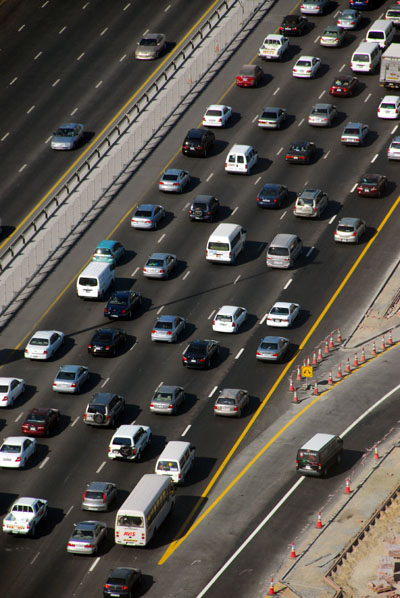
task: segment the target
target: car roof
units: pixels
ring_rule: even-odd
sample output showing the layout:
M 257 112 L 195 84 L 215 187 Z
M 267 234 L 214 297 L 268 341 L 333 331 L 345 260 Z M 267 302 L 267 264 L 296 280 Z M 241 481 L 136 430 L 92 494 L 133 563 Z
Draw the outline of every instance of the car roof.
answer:
M 142 427 L 141 425 L 133 424 L 126 424 L 118 427 L 114 433 L 114 437 L 117 436 L 125 435 L 130 436 L 135 434 Z
M 109 482 L 94 481 L 92 482 L 87 484 L 87 489 L 93 490 L 97 490 L 101 491 L 107 488 L 111 483 Z
M 81 367 L 85 367 L 87 366 L 75 365 L 62 365 L 61 367 L 60 365 L 59 371 L 72 372 L 77 372 Z
M 173 393 L 176 389 L 180 389 L 183 388 L 177 385 L 165 385 L 163 384 L 157 388 L 156 392 L 168 392 Z
M 42 415 L 46 415 L 49 411 L 52 411 L 52 408 L 45 407 L 41 407 L 37 408 L 35 407 L 30 410 L 27 417 L 34 414 Z
M 375 178 L 377 179 L 382 177 L 383 175 L 375 173 L 365 173 L 361 175 L 360 179 L 363 178 Z
M 0 384 L 4 385 L 9 384 L 14 380 L 16 380 L 21 381 L 22 379 L 21 378 L 5 377 L 0 377 Z
M 316 57 L 308 55 L 303 55 L 299 57 L 297 61 L 302 60 L 310 60 L 310 61 L 314 59 L 315 57 L 316 59 Z
M 108 577 L 120 577 L 125 578 L 129 576 L 133 572 L 138 572 L 139 570 L 140 569 L 125 567 L 119 567 L 111 569 Z
M 6 438 L 5 438 L 2 444 L 17 444 L 22 445 L 24 441 L 25 441 L 27 437 L 23 436 L 11 436 Z
M 281 184 L 273 183 L 265 183 L 262 188 L 263 190 L 267 188 L 270 188 L 277 189 L 282 186 Z
M 315 189 L 307 188 L 300 193 L 299 197 L 303 197 L 314 198 L 321 192 L 319 189 Z
M 90 521 L 85 521 L 79 522 L 76 524 L 75 529 L 79 528 L 80 529 L 84 529 L 91 530 L 95 528 L 98 524 L 102 524 L 102 522 L 93 520 L 88 520 Z
M 13 506 L 20 504 L 32 506 L 36 503 L 37 500 L 45 500 L 31 497 L 20 497 L 14 501 L 12 505 Z
M 220 109 L 226 108 L 224 107 L 230 108 L 230 107 L 224 104 L 212 104 L 207 107 L 207 111 L 211 109 L 215 110 Z
M 284 20 L 289 20 L 295 21 L 300 19 L 301 17 L 302 19 L 302 15 L 293 14 L 289 14 L 284 17 Z
M 332 104 L 330 103 L 317 103 L 312 107 L 315 109 L 319 110 L 323 109 L 327 109 L 332 108 Z
M 116 396 L 115 393 L 107 392 L 98 392 L 93 395 L 90 401 L 92 403 L 94 402 L 107 401 L 111 399 L 115 396 Z
M 187 136 L 194 137 L 201 137 L 207 131 L 206 129 L 198 128 L 193 128 L 188 131 Z
M 178 175 L 183 172 L 185 171 L 182 169 L 169 168 L 164 171 L 163 175 L 166 174 L 173 174 Z
M 45 338 L 50 339 L 51 337 L 54 333 L 61 334 L 63 334 L 59 331 L 55 330 L 38 330 L 40 331 L 36 331 L 32 336 L 31 339 L 36 337 L 39 336 L 43 338 Z
M 356 127 L 360 128 L 362 125 L 362 123 L 358 122 L 348 122 L 345 126 L 345 128 L 350 127 Z
M 158 33 L 154 33 L 148 32 L 142 36 L 142 39 L 156 39 L 164 34 Z
M 180 316 L 172 315 L 161 315 L 157 317 L 157 322 L 162 321 L 169 322 L 173 322 L 177 317 L 181 317 Z
M 204 347 L 210 342 L 208 339 L 204 339 L 200 340 L 201 339 L 194 339 L 196 340 L 192 340 L 188 346 L 189 349 L 191 346 Z
M 275 302 L 273 305 L 273 307 L 280 307 L 289 308 L 292 304 L 292 302 Z
M 273 111 L 277 112 L 282 109 L 281 107 L 277 107 L 265 106 L 267 107 L 263 108 L 263 112 L 268 111 Z
M 391 143 L 396 142 L 400 142 L 400 136 L 395 136 L 391 141 Z
M 242 389 L 224 388 L 219 393 L 218 398 L 223 396 L 229 398 L 234 398 L 236 397 L 238 393 L 242 391 Z M 244 391 L 242 392 L 246 392 L 248 391 Z
M 135 212 L 138 210 L 143 210 L 141 209 L 148 210 L 152 210 L 156 208 L 157 207 L 159 207 L 158 204 L 139 204 L 141 205 L 137 206 Z
M 149 257 L 148 259 L 152 258 L 153 259 L 166 259 L 168 256 L 177 257 L 172 254 L 168 253 L 152 253 Z
M 338 29 L 342 29 L 341 27 L 336 24 L 330 24 L 325 27 L 324 31 L 332 30 L 337 31 Z
M 107 248 L 111 249 L 117 242 L 118 241 L 110 240 L 103 240 L 98 243 L 96 248 Z
M 83 124 L 77 123 L 63 123 L 57 128 L 75 128 L 77 126 L 83 126 Z
M 281 338 L 287 341 L 288 339 L 284 337 L 278 336 L 266 336 L 262 338 L 260 342 L 278 342 Z
M 360 220 L 360 218 L 352 217 L 343 217 L 338 223 L 338 225 L 356 225 Z
M 130 294 L 136 292 L 129 290 L 118 290 L 113 292 L 110 298 L 111 300 L 114 296 L 121 297 L 125 297 Z
M 280 34 L 268 34 L 265 39 L 264 41 L 268 39 L 275 40 L 280 40 L 285 39 L 285 36 L 284 36 Z
M 219 314 L 223 313 L 224 314 L 232 314 L 232 316 L 239 307 L 240 309 L 240 306 L 224 305 L 218 311 L 216 315 Z
M 213 195 L 206 195 L 198 194 L 200 195 L 196 195 L 192 203 L 197 202 L 207 202 L 215 198 L 214 197 Z

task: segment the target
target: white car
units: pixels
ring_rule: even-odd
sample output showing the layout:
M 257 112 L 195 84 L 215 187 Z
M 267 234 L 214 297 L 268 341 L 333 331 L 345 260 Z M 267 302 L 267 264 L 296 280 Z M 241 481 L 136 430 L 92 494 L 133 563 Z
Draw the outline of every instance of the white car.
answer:
M 245 308 L 237 306 L 225 305 L 219 309 L 213 319 L 212 328 L 214 331 L 226 333 L 233 333 L 237 332 L 240 326 L 244 323 L 247 318 L 247 311 Z
M 382 100 L 379 105 L 377 113 L 378 118 L 387 119 L 398 119 L 400 112 L 400 96 L 386 95 Z
M 25 383 L 23 379 L 4 377 L 0 377 L 0 407 L 5 407 L 12 406 L 14 402 L 25 390 Z
M 321 65 L 321 61 L 318 57 L 308 56 L 301 56 L 297 61 L 294 66 L 292 70 L 292 75 L 297 78 L 314 78 Z
M 29 458 L 36 452 L 36 439 L 22 436 L 16 436 L 14 437 L 6 437 L 0 447 L 0 467 L 15 468 L 20 468 L 24 467 Z
M 387 156 L 389 160 L 400 160 L 400 136 L 397 136 L 392 139 L 387 151 Z
M 266 324 L 273 327 L 290 327 L 299 314 L 300 310 L 300 305 L 295 303 L 283 302 L 276 302 L 271 309 L 267 315 Z
M 48 330 L 46 331 L 37 331 L 32 337 L 26 346 L 24 354 L 25 358 L 40 360 L 49 360 L 62 345 L 64 341 L 64 333 L 56 330 Z
M 48 505 L 48 501 L 44 499 L 26 497 L 22 497 L 15 500 L 3 521 L 2 530 L 6 533 L 35 536 L 36 527 L 40 520 L 44 518 L 47 514 Z
M 289 39 L 283 35 L 277 34 L 269 34 L 264 40 L 263 44 L 259 49 L 259 55 L 262 59 L 269 60 L 274 59 L 281 60 L 284 54 L 289 48 Z
M 202 122 L 203 126 L 212 127 L 225 127 L 232 115 L 232 109 L 230 106 L 222 105 L 209 105 L 203 117 Z

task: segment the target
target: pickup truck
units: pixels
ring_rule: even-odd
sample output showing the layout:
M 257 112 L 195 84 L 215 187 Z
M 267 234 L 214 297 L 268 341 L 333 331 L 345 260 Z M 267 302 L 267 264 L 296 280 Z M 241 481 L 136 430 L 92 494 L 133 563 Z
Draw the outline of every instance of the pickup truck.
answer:
M 5 533 L 28 535 L 34 536 L 37 524 L 47 515 L 48 501 L 44 499 L 25 497 L 21 497 L 14 502 L 4 519 L 2 528 Z
M 259 49 L 259 55 L 262 59 L 269 60 L 282 60 L 284 53 L 288 50 L 289 44 L 288 38 L 282 35 L 278 34 L 269 34 L 264 40 L 263 44 Z

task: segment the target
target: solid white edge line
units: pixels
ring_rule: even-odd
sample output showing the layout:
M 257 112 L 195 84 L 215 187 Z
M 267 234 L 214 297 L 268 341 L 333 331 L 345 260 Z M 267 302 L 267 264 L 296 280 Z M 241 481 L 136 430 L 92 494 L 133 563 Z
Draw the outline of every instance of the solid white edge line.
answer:
M 237 354 L 235 358 L 236 360 L 240 358 L 240 357 L 244 351 L 244 348 L 241 348 Z
M 265 321 L 267 317 L 267 313 L 266 312 L 260 321 L 259 324 L 262 325 Z
M 211 398 L 215 392 L 217 390 L 218 386 L 215 386 L 210 393 L 209 392 L 208 398 Z
M 96 559 L 89 569 L 89 572 L 92 572 L 99 562 L 100 561 L 100 557 L 97 557 Z
M 187 433 L 191 427 L 191 424 L 189 424 L 185 429 L 183 433 L 182 432 L 181 437 L 184 437 Z

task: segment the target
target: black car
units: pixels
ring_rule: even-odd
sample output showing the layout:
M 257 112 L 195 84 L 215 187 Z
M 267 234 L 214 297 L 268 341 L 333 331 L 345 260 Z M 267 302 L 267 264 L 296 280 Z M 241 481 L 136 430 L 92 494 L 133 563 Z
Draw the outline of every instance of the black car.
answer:
M 186 136 L 182 148 L 182 153 L 185 155 L 191 155 L 195 156 L 206 157 L 209 151 L 212 147 L 215 140 L 215 136 L 213 132 L 208 130 L 199 128 L 200 129 L 191 129 Z
M 93 355 L 97 355 L 116 356 L 118 349 L 126 343 L 127 337 L 125 331 L 118 329 L 113 329 L 103 328 L 97 330 L 93 336 L 91 341 L 88 346 L 88 352 Z
M 220 342 L 213 340 L 193 340 L 188 346 L 182 356 L 182 365 L 190 368 L 209 369 L 211 366 L 211 361 L 219 355 L 220 347 Z
M 118 597 L 119 598 L 132 598 L 132 591 L 140 585 L 141 581 L 141 572 L 139 569 L 127 567 L 119 567 L 111 570 L 104 586 L 103 593 L 104 598 Z
M 140 307 L 142 300 L 142 295 L 140 292 L 128 291 L 115 291 L 112 295 L 104 309 L 104 316 L 113 319 L 128 319 L 132 318 L 133 312 Z
M 313 158 L 315 154 L 315 145 L 313 142 L 305 141 L 296 141 L 291 143 L 288 151 L 285 156 L 286 161 L 292 163 L 296 163 L 309 164 Z
M 212 222 L 217 211 L 219 207 L 219 202 L 214 196 L 208 195 L 197 195 L 194 199 L 189 209 L 189 217 L 191 221 L 196 220 Z
M 286 35 L 295 35 L 299 36 L 303 34 L 306 30 L 308 25 L 308 19 L 301 15 L 296 15 L 292 14 L 284 17 L 279 29 L 281 34 Z
M 260 191 L 257 196 L 257 206 L 264 208 L 278 208 L 282 207 L 282 203 L 287 199 L 288 195 L 288 190 L 286 186 L 278 184 L 265 184 Z

